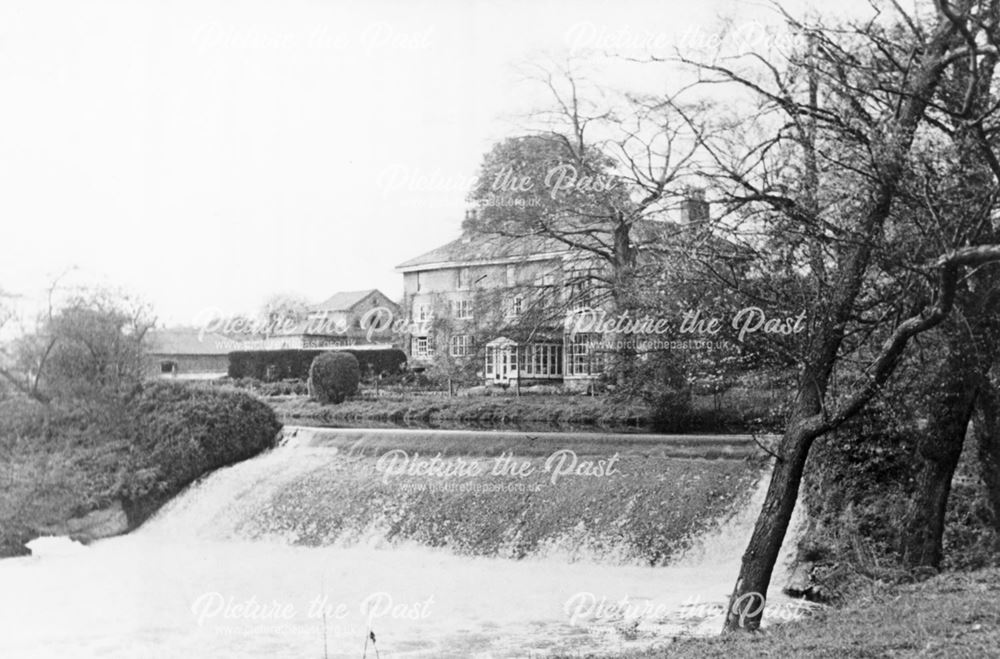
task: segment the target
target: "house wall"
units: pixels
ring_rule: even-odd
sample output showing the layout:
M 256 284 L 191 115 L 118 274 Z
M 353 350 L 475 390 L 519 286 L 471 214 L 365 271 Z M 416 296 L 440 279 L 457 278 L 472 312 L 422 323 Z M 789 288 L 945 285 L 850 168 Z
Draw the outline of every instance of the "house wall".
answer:
M 267 338 L 260 349 L 311 348 L 315 347 L 375 344 L 402 344 L 401 338 L 393 332 L 393 323 L 403 317 L 400 306 L 376 289 L 347 310 L 331 310 L 315 309 L 310 312 L 306 321 L 287 331 Z
M 432 356 L 424 358 L 416 354 L 414 338 L 427 337 L 433 347 L 432 354 L 442 350 L 450 351 L 450 334 L 469 334 L 476 347 L 467 358 L 481 361 L 482 355 L 481 347 L 495 336 L 496 330 L 513 317 L 513 300 L 516 295 L 529 296 L 538 292 L 545 276 L 551 277 L 551 290 L 560 291 L 562 276 L 562 262 L 560 258 L 485 265 L 459 266 L 404 273 L 404 295 L 402 312 L 409 323 L 409 335 L 403 338 L 404 348 L 414 364 L 431 362 Z M 455 315 L 455 304 L 463 300 L 473 307 L 473 319 L 463 319 Z M 426 315 L 421 317 L 422 308 L 436 320 L 435 326 L 447 325 L 448 332 L 435 331 Z
M 146 356 L 144 371 L 145 376 L 150 378 L 161 377 L 168 377 L 172 374 L 163 373 L 161 365 L 165 362 L 172 362 L 176 365 L 172 376 L 178 376 L 212 374 L 225 374 L 228 369 L 228 354 L 214 355 L 191 355 L 151 354 Z

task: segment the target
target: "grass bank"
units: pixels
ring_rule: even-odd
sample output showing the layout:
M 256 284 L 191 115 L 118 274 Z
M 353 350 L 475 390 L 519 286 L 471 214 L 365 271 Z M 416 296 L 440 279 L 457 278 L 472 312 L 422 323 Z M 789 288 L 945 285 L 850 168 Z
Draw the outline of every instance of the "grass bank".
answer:
M 365 421 L 376 421 L 397 424 L 429 424 L 456 422 L 473 427 L 513 425 L 517 424 L 584 425 L 603 427 L 633 426 L 642 427 L 648 423 L 648 411 L 643 405 L 614 401 L 604 396 L 545 395 L 505 396 L 449 396 L 436 393 L 387 394 L 376 398 L 354 398 L 337 405 L 322 405 L 304 396 L 276 396 L 265 399 L 285 423 L 300 423 L 354 424 Z
M 164 502 L 206 472 L 250 457 L 273 445 L 280 426 L 270 409 L 246 393 L 157 383 L 124 396 L 97 400 L 56 401 L 47 405 L 16 396 L 0 403 L 0 557 L 25 554 L 24 543 L 40 535 L 68 535 L 85 540 L 126 532 L 141 523 Z
M 926 657 L 946 659 L 977 659 L 1000 656 L 1000 569 L 993 568 L 966 573 L 956 572 L 945 573 L 918 584 L 902 585 L 872 584 L 866 592 L 860 592 L 842 607 L 825 610 L 808 619 L 772 626 L 757 634 L 679 640 L 654 650 L 606 655 L 565 655 L 563 659 L 586 657 L 615 657 L 619 659 L 701 658 L 754 659 L 762 657 L 826 659 L 873 659 L 887 657 Z
M 772 429 L 776 426 L 769 417 L 771 407 L 730 405 L 718 406 L 710 400 L 695 400 L 692 408 L 681 417 L 671 421 L 670 428 L 657 428 L 653 421 L 655 415 L 645 402 L 633 400 L 622 400 L 611 395 L 531 394 L 516 396 L 512 394 L 452 396 L 436 393 L 394 393 L 377 396 L 365 396 L 348 400 L 338 405 L 322 405 L 302 395 L 280 395 L 263 398 L 286 424 L 362 426 L 374 423 L 390 425 L 418 425 L 455 428 L 512 427 L 542 429 L 546 427 L 586 427 L 617 429 L 636 428 L 651 431 L 698 433 L 736 433 Z

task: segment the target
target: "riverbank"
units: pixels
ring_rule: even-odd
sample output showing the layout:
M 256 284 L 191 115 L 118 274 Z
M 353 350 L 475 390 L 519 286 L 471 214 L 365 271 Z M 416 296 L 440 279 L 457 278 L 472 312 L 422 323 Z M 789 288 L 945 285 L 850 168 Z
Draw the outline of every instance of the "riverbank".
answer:
M 448 423 L 459 423 L 473 428 L 538 424 L 555 427 L 569 425 L 604 427 L 646 427 L 649 422 L 649 411 L 643 404 L 615 401 L 606 396 L 558 395 L 535 394 L 522 396 L 502 395 L 450 396 L 438 393 L 392 393 L 373 398 L 354 398 L 337 405 L 322 405 L 306 396 L 271 396 L 264 399 L 284 423 L 302 424 L 342 424 L 363 425 L 369 421 L 406 425 Z
M 871 584 L 867 592 L 860 592 L 843 607 L 826 609 L 806 619 L 774 625 L 753 636 L 735 635 L 679 640 L 655 650 L 610 654 L 562 655 L 562 659 L 611 659 L 652 659 L 673 658 L 696 659 L 755 659 L 761 657 L 824 659 L 852 659 L 894 657 L 931 657 L 945 659 L 975 659 L 1000 656 L 1000 569 L 993 568 L 970 572 L 948 572 L 920 583 L 905 585 Z
M 0 403 L 0 558 L 27 554 L 25 542 L 42 535 L 69 536 L 84 542 L 125 533 L 139 525 L 161 505 L 198 477 L 215 469 L 248 458 L 273 445 L 280 427 L 271 410 L 246 393 L 159 383 L 116 399 L 56 401 L 46 405 L 19 396 Z
M 694 400 L 690 410 L 668 422 L 669 428 L 658 428 L 654 422 L 656 416 L 646 403 L 635 400 L 622 400 L 610 395 L 586 395 L 534 393 L 517 396 L 510 393 L 487 395 L 478 394 L 450 396 L 439 393 L 392 393 L 351 399 L 337 405 L 322 405 L 302 395 L 281 395 L 264 397 L 283 423 L 297 425 L 368 426 L 372 425 L 459 428 L 480 428 L 563 429 L 582 428 L 693 433 L 743 433 L 774 429 L 777 409 L 754 402 L 718 406 L 708 397 Z

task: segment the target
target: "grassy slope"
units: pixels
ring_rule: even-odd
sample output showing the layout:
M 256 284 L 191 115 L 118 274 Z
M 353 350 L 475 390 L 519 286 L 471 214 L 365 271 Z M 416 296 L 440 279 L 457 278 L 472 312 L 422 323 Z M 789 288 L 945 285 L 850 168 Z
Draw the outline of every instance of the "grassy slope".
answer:
M 763 633 L 750 636 L 743 635 L 680 640 L 656 650 L 613 655 L 621 659 L 706 658 L 748 659 L 761 657 L 786 658 L 872 659 L 886 657 L 927 657 L 954 659 L 1000 657 L 1000 568 L 966 573 L 945 573 L 920 584 L 899 586 L 881 586 L 838 609 L 831 609 L 806 620 L 771 626 Z M 595 658 L 608 655 L 588 655 Z

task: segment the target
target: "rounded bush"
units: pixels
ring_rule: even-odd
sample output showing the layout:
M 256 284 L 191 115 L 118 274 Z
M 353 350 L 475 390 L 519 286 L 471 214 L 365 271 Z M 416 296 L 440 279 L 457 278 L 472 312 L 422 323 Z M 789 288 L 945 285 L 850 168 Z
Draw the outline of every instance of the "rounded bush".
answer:
M 360 379 L 360 365 L 356 357 L 349 353 L 343 352 L 325 352 L 316 357 L 312 362 L 309 373 L 309 388 L 310 396 L 322 404 L 341 403 L 348 397 L 356 393 Z

